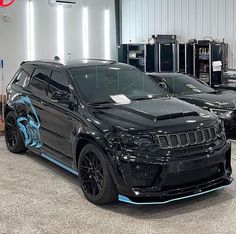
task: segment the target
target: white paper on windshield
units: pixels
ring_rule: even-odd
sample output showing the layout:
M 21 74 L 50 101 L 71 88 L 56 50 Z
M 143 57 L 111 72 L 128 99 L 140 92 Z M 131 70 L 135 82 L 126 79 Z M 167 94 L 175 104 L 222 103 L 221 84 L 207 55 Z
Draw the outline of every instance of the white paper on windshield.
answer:
M 130 104 L 131 102 L 131 100 L 129 98 L 122 94 L 118 94 L 120 95 L 110 95 L 110 98 L 115 102 L 119 104 Z

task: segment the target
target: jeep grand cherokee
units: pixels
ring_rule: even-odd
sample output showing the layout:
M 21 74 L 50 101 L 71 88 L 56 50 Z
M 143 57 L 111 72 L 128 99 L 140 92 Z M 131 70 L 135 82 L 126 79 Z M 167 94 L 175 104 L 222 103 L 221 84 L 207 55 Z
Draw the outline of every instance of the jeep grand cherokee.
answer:
M 8 101 L 5 107 L 6 143 L 9 150 L 14 153 L 21 153 L 30 150 L 71 172 L 79 176 L 81 187 L 87 199 L 94 204 L 104 204 L 118 200 L 135 204 L 161 204 L 210 192 L 231 184 L 231 144 L 226 139 L 223 124 L 214 114 L 180 100 L 170 97 L 143 73 L 131 66 L 110 61 L 92 60 L 79 60 L 77 61 L 45 61 L 23 62 L 7 88 Z

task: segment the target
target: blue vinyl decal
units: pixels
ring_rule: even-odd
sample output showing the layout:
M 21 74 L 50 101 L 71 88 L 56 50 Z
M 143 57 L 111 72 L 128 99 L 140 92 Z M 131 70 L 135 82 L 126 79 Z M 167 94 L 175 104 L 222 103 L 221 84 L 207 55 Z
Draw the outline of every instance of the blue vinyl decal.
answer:
M 42 144 L 39 131 L 40 125 L 39 117 L 38 116 L 33 105 L 28 96 L 21 96 L 19 100 L 15 102 L 17 103 L 15 104 L 23 104 L 24 106 L 28 106 L 30 110 L 30 114 L 28 113 L 27 112 L 27 116 L 23 116 L 18 118 L 17 120 L 17 124 L 19 128 L 23 135 L 24 139 L 25 146 L 39 148 L 43 147 L 42 146 Z M 32 115 L 32 116 L 30 115 L 31 113 Z

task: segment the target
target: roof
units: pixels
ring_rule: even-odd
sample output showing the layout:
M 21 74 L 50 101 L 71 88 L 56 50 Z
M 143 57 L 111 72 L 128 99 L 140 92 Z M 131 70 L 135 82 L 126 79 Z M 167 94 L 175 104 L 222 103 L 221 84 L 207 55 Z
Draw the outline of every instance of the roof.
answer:
M 79 59 L 77 60 L 57 60 L 59 61 L 53 60 L 44 60 L 30 61 L 22 62 L 21 66 L 22 65 L 24 64 L 41 65 L 45 65 L 53 67 L 62 67 L 71 68 L 84 67 L 95 66 L 99 66 L 108 65 L 116 63 L 116 61 L 109 60 L 95 59 Z

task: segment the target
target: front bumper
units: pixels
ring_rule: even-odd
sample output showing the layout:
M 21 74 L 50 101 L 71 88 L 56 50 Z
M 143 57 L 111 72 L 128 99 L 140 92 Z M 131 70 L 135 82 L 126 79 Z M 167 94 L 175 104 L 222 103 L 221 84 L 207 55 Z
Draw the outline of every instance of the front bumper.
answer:
M 119 198 L 120 201 L 136 204 L 162 204 L 197 196 L 226 187 L 231 184 L 232 180 L 231 176 L 232 172 L 231 163 L 231 145 L 228 141 L 224 146 L 217 150 L 200 153 L 187 157 L 182 157 L 179 155 L 178 159 L 168 160 L 163 160 L 158 162 L 152 163 L 145 161 L 141 162 L 140 160 L 129 162 L 120 162 L 120 169 L 123 180 L 123 182 L 118 184 Z

